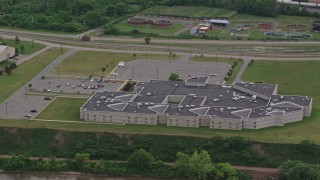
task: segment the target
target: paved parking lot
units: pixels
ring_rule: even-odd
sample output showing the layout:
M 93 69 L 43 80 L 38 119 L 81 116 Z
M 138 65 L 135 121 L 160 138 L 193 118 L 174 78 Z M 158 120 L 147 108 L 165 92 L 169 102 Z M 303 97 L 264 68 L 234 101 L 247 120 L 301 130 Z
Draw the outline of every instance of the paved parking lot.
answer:
M 225 63 L 205 62 L 197 62 L 189 61 L 188 56 L 184 56 L 179 59 L 173 61 L 163 60 L 138 60 L 127 62 L 126 63 L 124 68 L 117 68 L 115 72 L 118 74 L 117 79 L 127 80 L 128 79 L 132 79 L 140 81 L 147 81 L 150 79 L 168 80 L 171 73 L 176 73 L 180 75 L 184 80 L 188 77 L 193 76 L 209 76 L 209 83 L 212 84 L 219 84 L 223 83 L 223 80 L 229 70 L 231 66 Z M 114 80 L 114 75 L 110 75 L 109 78 Z M 212 74 L 216 74 L 218 76 L 210 76 Z
M 73 93 L 88 94 L 94 93 L 94 92 L 102 90 L 109 91 L 115 91 L 124 83 L 119 81 L 118 80 L 115 84 L 112 79 L 108 81 L 110 82 L 97 82 L 98 79 L 94 79 L 93 81 L 87 80 L 83 82 L 82 79 L 70 78 L 49 78 L 47 79 L 38 81 L 33 83 L 32 91 L 37 91 L 42 92 L 49 89 L 53 92 Z

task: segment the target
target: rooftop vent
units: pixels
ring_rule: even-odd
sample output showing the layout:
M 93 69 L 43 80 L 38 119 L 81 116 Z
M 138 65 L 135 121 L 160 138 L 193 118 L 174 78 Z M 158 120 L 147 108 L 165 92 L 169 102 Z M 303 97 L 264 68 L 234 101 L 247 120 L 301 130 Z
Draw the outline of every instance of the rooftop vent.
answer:
M 151 93 L 147 93 L 147 96 L 151 96 Z

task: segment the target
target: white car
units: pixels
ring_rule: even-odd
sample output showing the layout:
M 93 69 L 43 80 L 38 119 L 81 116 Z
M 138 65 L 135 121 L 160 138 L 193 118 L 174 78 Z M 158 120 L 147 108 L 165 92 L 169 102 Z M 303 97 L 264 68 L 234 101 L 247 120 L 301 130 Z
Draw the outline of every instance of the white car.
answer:
M 217 76 L 217 74 L 213 73 L 211 74 L 209 75 L 211 76 Z
M 124 68 L 125 66 L 124 62 L 122 60 L 120 63 L 119 61 L 118 67 L 120 68 Z
M 116 76 L 118 76 L 118 73 L 112 72 L 111 75 Z

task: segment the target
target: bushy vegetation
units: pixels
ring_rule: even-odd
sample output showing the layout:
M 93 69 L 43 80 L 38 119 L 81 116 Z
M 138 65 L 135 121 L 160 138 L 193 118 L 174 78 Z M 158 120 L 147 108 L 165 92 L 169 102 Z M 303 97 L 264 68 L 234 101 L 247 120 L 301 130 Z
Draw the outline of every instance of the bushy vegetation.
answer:
M 128 159 L 127 161 L 109 161 L 103 160 L 89 161 L 90 154 L 85 154 L 77 153 L 73 159 L 63 160 L 58 160 L 54 157 L 44 159 L 40 157 L 38 160 L 32 160 L 22 155 L 15 155 L 10 159 L 0 159 L 0 168 L 6 171 L 36 171 L 57 172 L 74 171 L 95 174 L 119 176 L 129 176 L 133 175 L 154 176 L 164 178 L 178 178 L 187 176 L 191 179 L 195 180 L 210 179 L 222 180 L 223 179 L 231 179 L 235 180 L 240 179 L 246 180 L 250 178 L 248 174 L 243 172 L 237 172 L 230 164 L 224 163 L 220 163 L 214 166 L 209 155 L 206 151 L 196 152 L 188 159 L 188 165 L 190 172 L 185 172 L 185 167 L 180 163 L 185 159 L 178 159 L 175 166 L 158 161 L 156 162 L 150 153 L 142 149 L 138 149 Z
M 176 154 L 180 152 L 190 156 L 194 151 L 206 150 L 212 158 L 212 162 L 220 163 L 227 162 L 236 165 L 264 166 L 277 167 L 289 159 L 296 160 L 300 160 L 311 163 L 320 163 L 320 159 L 318 155 L 320 151 L 318 146 L 312 144 L 298 144 L 294 145 L 286 144 L 277 144 L 261 143 L 263 148 L 264 154 L 259 153 L 252 147 L 255 143 L 237 137 L 225 138 L 214 138 L 208 139 L 202 138 L 182 137 L 178 137 L 155 135 L 130 135 L 118 136 L 117 134 L 103 133 L 77 132 L 69 132 L 41 129 L 14 129 L 0 128 L 0 134 L 2 138 L 0 140 L 0 154 L 22 154 L 26 156 L 53 156 L 58 157 L 73 158 L 75 153 L 90 154 L 90 158 L 98 160 L 102 159 L 124 161 L 128 159 L 136 150 L 144 149 L 150 153 L 154 157 L 155 161 L 173 162 L 177 160 Z M 314 153 L 306 153 L 300 149 L 307 149 L 303 147 L 308 147 L 308 152 L 316 152 Z
M 22 28 L 33 29 L 39 29 L 70 32 L 77 32 L 96 27 L 107 23 L 114 18 L 120 17 L 139 10 L 129 5 L 125 0 L 76 0 L 72 1 L 60 0 L 31 0 L 25 1 L 21 0 L 7 1 L 2 0 L 0 3 L 0 12 L 6 14 L 2 17 L 0 17 L 0 25 Z

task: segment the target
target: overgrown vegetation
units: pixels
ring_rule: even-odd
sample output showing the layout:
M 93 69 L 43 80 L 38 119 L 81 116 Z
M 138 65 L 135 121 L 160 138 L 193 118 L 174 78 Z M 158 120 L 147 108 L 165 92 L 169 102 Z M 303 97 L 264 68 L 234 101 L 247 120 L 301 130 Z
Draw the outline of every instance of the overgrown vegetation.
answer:
M 139 175 L 152 177 L 171 178 L 175 178 L 188 177 L 195 180 L 210 179 L 218 179 L 249 180 L 250 178 L 248 173 L 236 171 L 229 163 L 221 163 L 213 165 L 210 155 L 206 151 L 202 151 L 198 154 L 197 150 L 189 159 L 190 172 L 185 172 L 185 165 L 180 165 L 182 160 L 178 159 L 175 166 L 158 161 L 155 161 L 154 157 L 148 152 L 143 149 L 138 150 L 134 151 L 126 161 L 107 161 L 103 159 L 94 161 L 90 161 L 90 154 L 84 153 L 76 153 L 74 159 L 62 160 L 57 160 L 52 156 L 49 158 L 44 159 L 40 157 L 38 160 L 32 160 L 22 155 L 15 155 L 9 159 L 0 159 L 0 168 L 9 171 L 34 171 L 57 172 L 75 171 L 93 174 L 106 175 L 106 174 L 116 176 L 126 176 Z
M 310 163 L 320 163 L 319 148 L 317 145 L 311 145 L 308 150 L 316 153 L 305 153 L 305 144 L 302 143 L 297 145 L 260 143 L 262 147 L 263 154 L 254 148 L 255 142 L 251 142 L 238 137 L 222 138 L 210 138 L 176 137 L 160 135 L 124 135 L 120 136 L 116 134 L 104 133 L 78 132 L 72 132 L 43 129 L 22 129 L 0 128 L 0 134 L 2 138 L 0 140 L 0 154 L 22 154 L 26 156 L 51 156 L 69 158 L 73 158 L 74 154 L 79 153 L 83 153 L 90 154 L 90 158 L 98 160 L 102 159 L 124 161 L 128 159 L 133 152 L 140 149 L 144 149 L 152 154 L 156 161 L 173 162 L 177 160 L 176 153 L 179 152 L 189 155 L 198 150 L 206 150 L 212 158 L 212 161 L 218 163 L 227 162 L 234 165 L 264 166 L 275 167 L 279 166 L 288 159 L 304 161 Z M 272 151 L 273 146 L 277 150 L 278 154 Z M 295 151 L 295 157 L 289 154 Z

